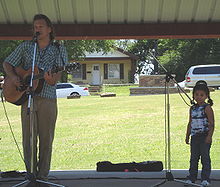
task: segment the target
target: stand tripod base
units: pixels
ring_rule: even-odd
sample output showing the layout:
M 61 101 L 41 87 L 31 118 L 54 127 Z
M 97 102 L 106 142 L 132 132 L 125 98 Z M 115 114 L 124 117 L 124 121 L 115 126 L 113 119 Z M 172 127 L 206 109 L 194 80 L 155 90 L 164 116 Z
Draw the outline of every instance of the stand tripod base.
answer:
M 53 183 L 41 180 L 35 179 L 37 180 L 29 181 L 31 180 L 26 180 L 18 184 L 12 186 L 12 187 L 16 187 L 21 186 L 27 183 L 27 185 L 30 183 L 34 182 L 35 183 L 40 183 L 49 185 L 54 186 L 61 187 L 65 187 L 65 186 L 58 184 Z
M 163 181 L 151 187 L 158 187 L 164 184 L 168 181 L 172 181 L 181 183 L 186 184 L 183 186 L 193 186 L 204 187 L 202 185 L 194 183 L 190 184 L 189 185 L 186 181 L 177 179 L 174 178 L 172 173 L 170 172 L 166 172 L 166 179 Z

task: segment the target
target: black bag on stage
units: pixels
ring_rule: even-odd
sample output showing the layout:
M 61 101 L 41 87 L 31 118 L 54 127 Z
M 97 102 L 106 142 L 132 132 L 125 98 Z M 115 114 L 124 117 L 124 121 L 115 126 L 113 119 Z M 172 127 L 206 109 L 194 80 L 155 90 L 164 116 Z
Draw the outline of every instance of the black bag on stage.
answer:
M 136 162 L 127 163 L 123 163 L 113 164 L 111 162 L 107 161 L 101 161 L 103 162 L 99 162 L 95 165 L 97 165 L 97 171 L 100 172 L 116 172 L 114 171 L 123 172 L 134 172 L 151 171 L 162 171 L 163 169 L 163 163 L 160 161 L 148 161 L 136 163 Z

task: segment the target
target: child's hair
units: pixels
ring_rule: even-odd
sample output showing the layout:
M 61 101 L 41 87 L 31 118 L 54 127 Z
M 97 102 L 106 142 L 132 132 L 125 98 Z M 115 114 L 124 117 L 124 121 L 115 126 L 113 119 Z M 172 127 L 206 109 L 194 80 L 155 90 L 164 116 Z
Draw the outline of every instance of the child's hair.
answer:
M 196 82 L 196 84 L 193 89 L 193 101 L 194 99 L 194 95 L 195 91 L 200 90 L 204 91 L 206 94 L 208 98 L 208 103 L 212 106 L 213 105 L 213 101 L 210 97 L 210 92 L 206 82 L 202 80 L 200 80 Z

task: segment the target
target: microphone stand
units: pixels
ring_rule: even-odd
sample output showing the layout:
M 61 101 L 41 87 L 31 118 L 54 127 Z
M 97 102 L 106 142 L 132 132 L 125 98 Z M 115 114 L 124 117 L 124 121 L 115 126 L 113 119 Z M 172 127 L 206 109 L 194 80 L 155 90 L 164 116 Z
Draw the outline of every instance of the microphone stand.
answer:
M 177 179 L 174 178 L 172 173 L 171 170 L 171 147 L 170 125 L 170 107 L 169 88 L 169 83 L 171 79 L 175 82 L 177 86 L 189 99 L 191 104 L 194 104 L 194 102 L 187 94 L 179 85 L 172 75 L 166 69 L 153 54 L 149 51 L 150 55 L 154 58 L 163 69 L 166 73 L 165 82 L 165 160 L 168 161 L 165 165 L 166 167 L 166 179 L 160 183 L 153 186 L 151 187 L 158 187 L 166 183 L 166 181 L 173 181 L 182 183 L 186 185 L 197 186 L 202 187 L 204 186 L 194 183 L 188 184 L 186 181 Z
M 37 41 L 38 37 L 40 34 L 40 32 L 36 32 L 33 39 L 34 43 L 33 62 L 32 60 L 31 76 L 30 81 L 27 94 L 28 94 L 28 98 L 27 115 L 29 116 L 30 122 L 30 140 L 31 154 L 31 158 L 30 169 L 31 173 L 28 173 L 27 176 L 27 180 L 24 181 L 18 184 L 11 186 L 13 187 L 17 187 L 22 185 L 26 183 L 41 183 L 55 186 L 60 187 L 65 187 L 65 186 L 37 179 L 36 176 L 36 165 L 35 160 L 37 152 L 35 151 L 37 146 L 36 143 L 37 143 L 36 138 L 36 133 L 35 129 L 36 129 L 34 122 L 35 121 L 34 116 L 34 91 L 33 86 L 34 70 L 36 58 L 37 45 Z M 25 161 L 25 165 L 27 166 L 27 164 Z

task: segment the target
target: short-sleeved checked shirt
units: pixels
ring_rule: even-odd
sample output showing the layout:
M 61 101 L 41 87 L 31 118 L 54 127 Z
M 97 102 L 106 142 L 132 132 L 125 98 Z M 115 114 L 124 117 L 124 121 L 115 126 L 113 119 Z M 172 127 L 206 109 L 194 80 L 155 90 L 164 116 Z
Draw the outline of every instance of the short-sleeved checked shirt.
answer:
M 36 54 L 35 63 L 36 66 L 46 72 L 57 66 L 60 67 L 64 66 L 68 61 L 67 53 L 65 47 L 62 45 L 57 45 L 52 42 L 45 48 L 41 49 L 40 50 L 37 46 Z M 16 67 L 20 66 L 24 69 L 26 70 L 32 67 L 33 58 L 34 50 L 35 43 L 31 41 L 25 41 L 18 46 L 5 60 L 5 62 L 7 62 L 13 66 Z M 52 86 L 48 84 L 47 84 L 45 80 L 44 83 L 42 91 L 38 94 L 37 95 L 42 97 L 49 98 L 56 98 L 56 85 Z

